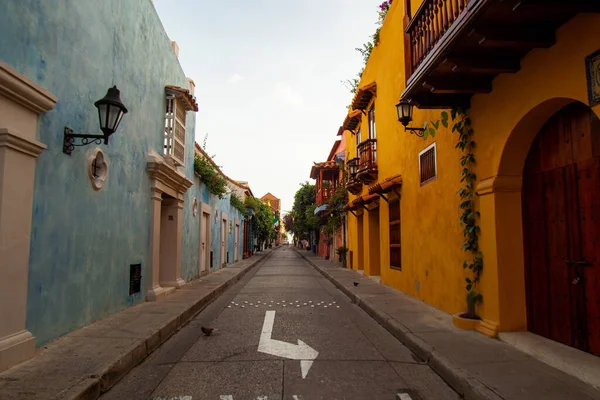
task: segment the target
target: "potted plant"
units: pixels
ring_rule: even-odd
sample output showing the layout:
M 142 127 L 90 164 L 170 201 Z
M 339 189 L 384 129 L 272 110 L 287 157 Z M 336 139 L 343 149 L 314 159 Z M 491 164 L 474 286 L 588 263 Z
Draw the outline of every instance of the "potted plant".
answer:
M 338 260 L 341 264 L 342 262 L 343 267 L 346 267 L 346 258 L 348 250 L 348 248 L 344 246 L 343 246 L 336 248 L 336 252 L 338 255 Z

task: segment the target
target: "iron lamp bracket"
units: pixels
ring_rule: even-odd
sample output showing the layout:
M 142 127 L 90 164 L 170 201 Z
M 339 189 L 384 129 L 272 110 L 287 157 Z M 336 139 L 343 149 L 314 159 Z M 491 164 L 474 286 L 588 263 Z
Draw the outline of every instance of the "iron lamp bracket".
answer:
M 70 155 L 74 149 L 76 147 L 88 145 L 94 143 L 100 145 L 103 140 L 106 145 L 108 142 L 108 136 L 101 134 L 79 134 L 75 133 L 71 128 L 65 126 L 64 130 L 63 147 L 63 153 Z M 80 143 L 75 143 L 76 138 L 82 139 Z

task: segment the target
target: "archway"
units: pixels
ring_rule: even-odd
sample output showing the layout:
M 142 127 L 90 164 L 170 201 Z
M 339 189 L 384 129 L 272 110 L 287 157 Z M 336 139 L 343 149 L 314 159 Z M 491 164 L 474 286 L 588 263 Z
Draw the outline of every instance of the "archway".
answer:
M 530 147 L 523 171 L 522 205 L 523 215 L 524 261 L 528 330 L 532 332 L 578 349 L 600 355 L 600 245 L 600 148 L 600 122 L 590 108 L 579 102 L 574 102 L 558 111 L 544 124 Z

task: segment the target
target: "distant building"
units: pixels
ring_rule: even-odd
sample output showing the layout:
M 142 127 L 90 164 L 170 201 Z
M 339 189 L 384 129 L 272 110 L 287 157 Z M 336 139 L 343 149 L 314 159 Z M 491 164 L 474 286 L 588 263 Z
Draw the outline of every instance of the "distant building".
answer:
M 280 199 L 276 197 L 269 192 L 259 199 L 269 206 L 275 215 L 274 225 L 274 229 L 275 229 L 277 233 L 277 237 L 276 242 L 277 244 L 281 243 L 281 227 L 282 225 L 280 220 L 281 218 L 281 204 Z

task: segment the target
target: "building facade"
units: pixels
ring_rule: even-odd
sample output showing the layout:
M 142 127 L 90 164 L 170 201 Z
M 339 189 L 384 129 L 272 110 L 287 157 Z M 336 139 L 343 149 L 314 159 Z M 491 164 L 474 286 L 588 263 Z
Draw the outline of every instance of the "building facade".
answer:
M 381 281 L 452 314 L 465 311 L 468 291 L 483 296 L 475 300 L 477 314 L 482 318 L 476 330 L 492 337 L 500 331 L 526 330 L 593 354 L 600 355 L 600 274 L 597 215 L 600 183 L 597 149 L 600 138 L 599 95 L 600 6 L 585 3 L 553 2 L 552 6 L 514 1 L 450 1 L 434 6 L 432 1 L 393 1 L 365 69 L 344 126 L 347 141 L 349 231 L 350 265 L 368 275 L 381 276 Z M 405 101 L 405 114 L 398 109 L 399 100 Z M 476 264 L 475 272 L 462 266 Z
M 276 232 L 277 237 L 276 238 L 276 244 L 281 244 L 281 200 L 269 192 L 259 199 L 264 203 L 268 205 L 273 212 L 275 216 L 275 220 L 273 221 L 274 229 Z
M 7 0 L 0 5 L 0 219 L 0 371 L 32 356 L 36 346 L 142 301 L 159 300 L 188 281 L 241 258 L 243 215 L 231 206 L 228 198 L 219 200 L 210 195 L 194 171 L 194 137 L 196 104 L 193 81 L 186 77 L 179 64 L 176 45 L 169 40 L 150 0 L 86 2 L 63 0 L 52 2 Z M 128 111 L 108 141 L 92 139 L 87 146 L 82 138 L 68 138 L 64 133 L 95 134 L 100 132 L 98 111 L 93 104 L 115 85 L 120 91 L 120 98 Z

